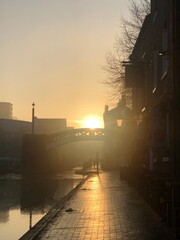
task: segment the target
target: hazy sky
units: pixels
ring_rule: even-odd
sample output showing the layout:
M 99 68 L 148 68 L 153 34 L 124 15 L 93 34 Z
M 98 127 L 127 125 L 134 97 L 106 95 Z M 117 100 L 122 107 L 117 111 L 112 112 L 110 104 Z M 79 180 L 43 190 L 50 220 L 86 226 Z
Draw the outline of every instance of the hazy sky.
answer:
M 36 105 L 35 112 L 37 117 L 44 118 L 66 118 L 70 121 L 82 119 L 88 115 L 94 115 L 102 117 L 104 106 L 108 101 L 106 90 L 99 82 L 105 78 L 105 74 L 102 69 L 105 62 L 105 58 L 106 52 L 112 49 L 116 34 L 119 30 L 120 18 L 122 14 L 126 15 L 128 0 L 0 0 L 0 80 L 1 84 L 0 91 L 0 101 L 12 102 L 13 106 L 13 115 L 19 119 L 26 120 L 31 120 L 31 106 L 34 101 Z

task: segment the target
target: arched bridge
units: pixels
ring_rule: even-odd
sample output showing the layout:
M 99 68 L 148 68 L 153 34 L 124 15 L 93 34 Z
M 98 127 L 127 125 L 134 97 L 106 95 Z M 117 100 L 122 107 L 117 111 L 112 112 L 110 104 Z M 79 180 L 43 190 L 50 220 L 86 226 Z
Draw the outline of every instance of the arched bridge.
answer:
M 92 129 L 88 128 L 81 128 L 79 129 L 73 129 L 62 131 L 58 133 L 52 134 L 48 136 L 46 150 L 50 150 L 59 146 L 65 144 L 71 143 L 77 141 L 90 141 L 88 140 L 100 141 L 104 140 L 104 129 L 102 128 L 96 128 Z
M 31 174 L 34 170 L 35 173 L 42 172 L 46 172 L 50 171 L 49 168 L 51 165 L 50 163 L 54 155 L 52 154 L 51 156 L 51 150 L 59 146 L 77 141 L 87 141 L 91 140 L 98 141 L 103 141 L 105 137 L 105 130 L 101 128 L 90 129 L 88 128 L 83 128 L 81 129 L 71 129 L 57 133 L 48 135 L 46 134 L 25 134 L 23 137 L 22 155 L 23 155 L 22 165 L 23 171 Z

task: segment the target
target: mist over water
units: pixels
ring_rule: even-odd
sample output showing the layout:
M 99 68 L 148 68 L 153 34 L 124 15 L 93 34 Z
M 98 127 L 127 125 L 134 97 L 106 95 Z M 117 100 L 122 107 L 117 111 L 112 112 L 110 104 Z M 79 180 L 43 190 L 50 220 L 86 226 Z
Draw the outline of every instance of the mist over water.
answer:
M 11 240 L 18 239 L 43 217 L 60 199 L 74 188 L 83 178 L 83 176 L 75 174 L 74 168 L 82 167 L 85 162 L 95 160 L 98 154 L 100 159 L 102 156 L 102 151 L 103 143 L 94 141 L 95 142 L 86 141 L 88 142 L 80 142 L 64 145 L 51 152 L 51 157 L 49 162 L 51 171 L 45 173 L 44 171 L 35 172 L 27 171 L 28 169 L 20 174 L 8 174 L 0 175 L 0 239 L 6 239 Z M 43 164 L 43 158 L 39 161 Z
M 82 176 L 78 175 L 75 175 L 73 170 L 69 171 L 63 171 L 58 174 L 44 177 L 38 176 L 33 175 L 32 178 L 28 178 L 13 174 L 1 175 L 0 178 L 0 239 L 6 239 L 10 240 L 19 239 L 26 231 L 40 220 L 61 198 L 69 192 L 82 180 Z

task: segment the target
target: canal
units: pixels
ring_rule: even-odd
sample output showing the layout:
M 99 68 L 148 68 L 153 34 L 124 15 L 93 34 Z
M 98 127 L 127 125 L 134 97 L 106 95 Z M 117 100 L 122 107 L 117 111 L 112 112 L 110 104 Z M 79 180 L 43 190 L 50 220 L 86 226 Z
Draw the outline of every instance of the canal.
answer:
M 14 240 L 18 239 L 44 216 L 60 199 L 74 188 L 82 179 L 82 175 L 76 175 L 73 170 L 71 171 L 64 171 L 58 174 L 50 176 L 38 177 L 40 176 L 33 176 L 27 179 L 17 174 L 12 174 L 0 175 L 0 239 Z

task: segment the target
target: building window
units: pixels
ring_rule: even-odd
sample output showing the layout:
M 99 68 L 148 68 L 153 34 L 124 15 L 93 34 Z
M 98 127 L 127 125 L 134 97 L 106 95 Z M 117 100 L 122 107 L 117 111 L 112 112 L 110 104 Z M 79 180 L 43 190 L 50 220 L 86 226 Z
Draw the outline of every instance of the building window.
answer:
M 157 51 L 155 47 L 153 54 L 153 83 L 154 87 L 153 92 L 156 90 L 158 78 L 158 68 L 157 63 L 158 65 Z
M 157 0 L 153 0 L 155 1 L 152 1 L 153 9 L 152 7 L 153 15 L 153 24 L 155 22 L 158 14 L 157 4 Z
M 162 59 L 162 79 L 167 72 L 168 68 L 168 57 L 167 53 L 168 49 L 168 35 L 167 22 L 166 20 L 163 28 L 162 41 L 162 57 L 161 55 Z
M 166 147 L 169 147 L 170 143 L 169 142 L 170 133 L 169 124 L 169 113 L 166 114 L 166 120 L 165 118 L 166 122 Z

